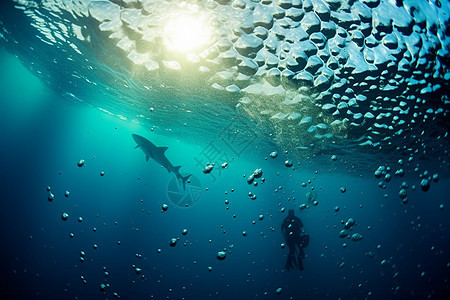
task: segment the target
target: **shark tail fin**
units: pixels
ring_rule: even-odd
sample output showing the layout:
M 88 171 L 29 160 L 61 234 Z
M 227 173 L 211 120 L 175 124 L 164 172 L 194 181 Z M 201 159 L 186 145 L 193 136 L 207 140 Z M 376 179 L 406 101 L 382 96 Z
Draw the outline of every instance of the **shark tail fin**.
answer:
M 186 181 L 189 179 L 192 174 L 188 174 L 190 175 L 184 176 L 184 177 L 180 175 L 183 182 L 183 189 L 185 190 Z

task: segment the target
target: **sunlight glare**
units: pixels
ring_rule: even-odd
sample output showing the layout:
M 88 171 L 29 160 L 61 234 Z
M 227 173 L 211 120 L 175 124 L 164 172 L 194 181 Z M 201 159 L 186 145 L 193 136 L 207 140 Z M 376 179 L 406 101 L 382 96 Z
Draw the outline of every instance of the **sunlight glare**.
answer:
M 190 15 L 180 15 L 170 20 L 166 25 L 164 30 L 165 34 L 166 46 L 171 50 L 179 52 L 188 52 L 199 48 L 206 45 L 209 41 L 211 37 L 209 26 L 205 17 Z

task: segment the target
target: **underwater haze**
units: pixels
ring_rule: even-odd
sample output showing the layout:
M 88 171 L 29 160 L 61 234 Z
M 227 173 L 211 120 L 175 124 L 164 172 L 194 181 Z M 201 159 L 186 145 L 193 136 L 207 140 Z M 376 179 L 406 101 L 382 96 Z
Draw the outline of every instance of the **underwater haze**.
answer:
M 343 299 L 450 299 L 450 139 L 449 61 L 450 55 L 450 2 L 437 0 L 5 0 L 0 3 L 0 84 L 2 112 L 0 122 L 1 191 L 0 222 L 2 230 L 0 264 L 0 299 Z

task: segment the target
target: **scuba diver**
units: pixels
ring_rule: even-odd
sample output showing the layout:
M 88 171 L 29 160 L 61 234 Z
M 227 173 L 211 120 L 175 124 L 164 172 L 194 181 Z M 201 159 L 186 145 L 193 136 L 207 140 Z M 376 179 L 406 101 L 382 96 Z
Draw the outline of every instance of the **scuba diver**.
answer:
M 307 247 L 309 243 L 309 235 L 304 233 L 303 228 L 302 230 L 303 225 L 302 221 L 294 215 L 294 209 L 289 209 L 287 217 L 283 221 L 281 228 L 282 233 L 287 245 L 289 248 L 289 252 L 286 263 L 285 268 L 288 270 L 298 268 L 299 270 L 303 270 L 303 265 L 302 260 L 304 256 L 304 252 L 303 248 Z

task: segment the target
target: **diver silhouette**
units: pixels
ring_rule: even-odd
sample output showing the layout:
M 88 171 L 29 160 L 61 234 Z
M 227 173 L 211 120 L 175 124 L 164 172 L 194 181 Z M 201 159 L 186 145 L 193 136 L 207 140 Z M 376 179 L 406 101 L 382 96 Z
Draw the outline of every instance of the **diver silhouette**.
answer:
M 302 260 L 304 256 L 304 252 L 303 248 L 307 247 L 309 243 L 309 235 L 304 233 L 302 228 L 303 224 L 300 218 L 296 217 L 293 209 L 289 209 L 287 217 L 283 221 L 281 228 L 282 233 L 287 245 L 289 249 L 289 253 L 286 262 L 285 269 L 289 270 L 297 268 L 300 270 L 303 270 L 303 265 Z

